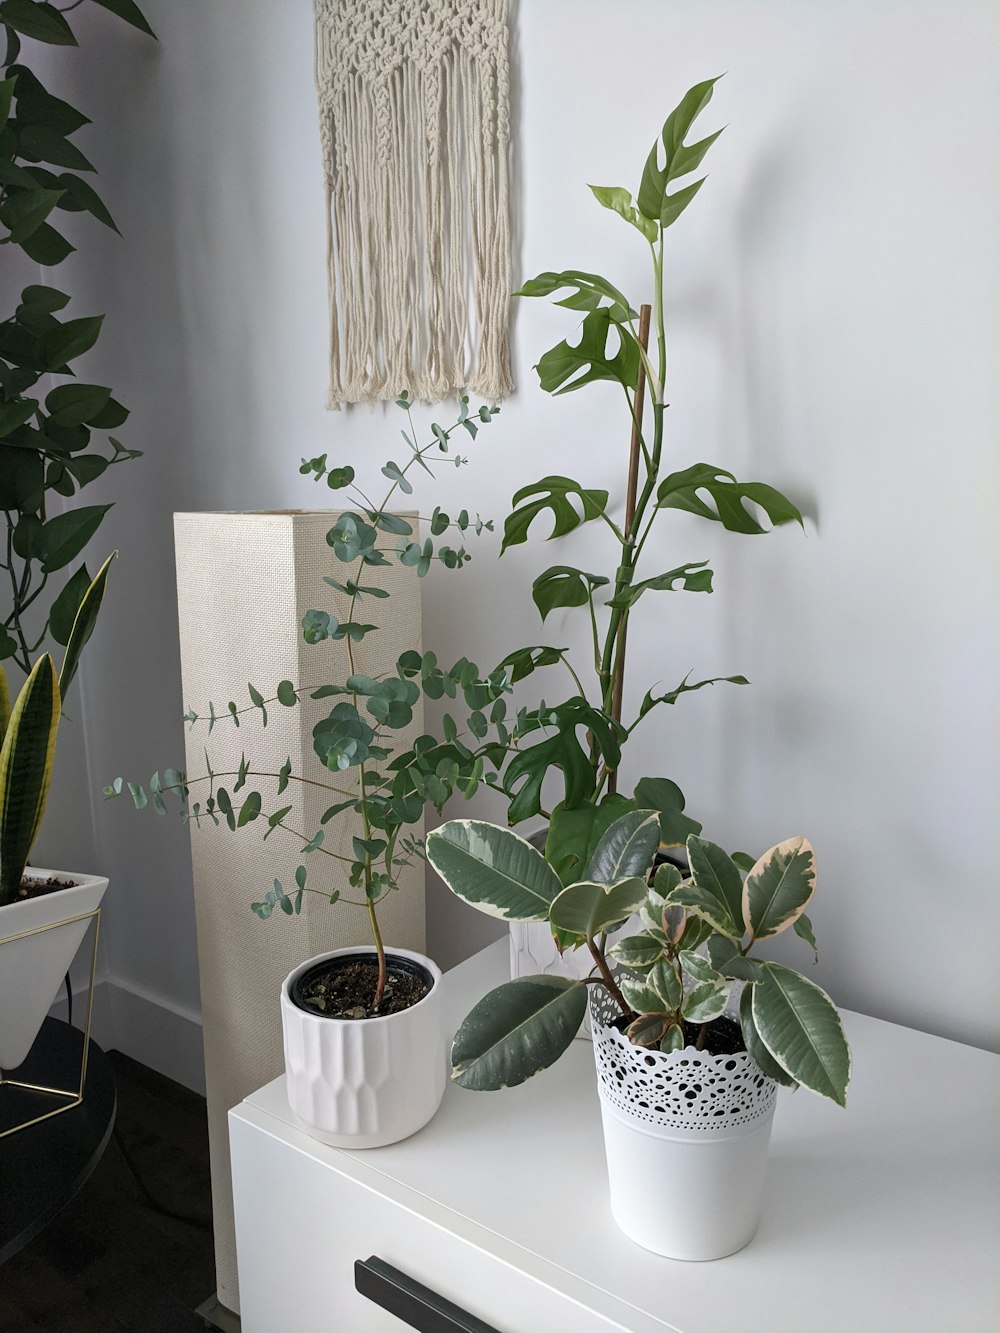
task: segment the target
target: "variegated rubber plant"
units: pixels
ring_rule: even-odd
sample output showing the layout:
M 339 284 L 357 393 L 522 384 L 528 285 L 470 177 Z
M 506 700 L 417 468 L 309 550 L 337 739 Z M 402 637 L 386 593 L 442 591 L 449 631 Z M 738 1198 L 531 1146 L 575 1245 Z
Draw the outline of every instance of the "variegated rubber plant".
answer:
M 494 1090 L 518 1084 L 555 1062 L 571 1043 L 585 1014 L 589 985 L 605 986 L 619 1009 L 621 1026 L 635 1045 L 668 1052 L 690 1045 L 711 1049 L 711 1024 L 724 1014 L 740 988 L 738 1018 L 746 1050 L 762 1072 L 785 1086 L 801 1085 L 843 1106 L 850 1074 L 850 1055 L 837 1010 L 823 989 L 785 965 L 750 956 L 757 946 L 791 928 L 815 951 L 814 933 L 805 912 L 816 886 L 815 856 L 808 840 L 798 837 L 778 843 L 756 861 L 692 834 L 687 838 L 688 871 L 655 862 L 660 835 L 658 811 L 640 809 L 626 813 L 605 830 L 579 880 L 565 887 L 545 856 L 511 830 L 478 821 L 451 820 L 427 836 L 427 857 L 450 889 L 476 909 L 509 921 L 545 921 L 571 945 L 589 950 L 595 967 L 584 981 L 550 974 L 517 978 L 489 992 L 465 1018 L 452 1045 L 453 1079 L 472 1090 Z M 638 912 L 643 929 L 608 946 L 609 934 Z

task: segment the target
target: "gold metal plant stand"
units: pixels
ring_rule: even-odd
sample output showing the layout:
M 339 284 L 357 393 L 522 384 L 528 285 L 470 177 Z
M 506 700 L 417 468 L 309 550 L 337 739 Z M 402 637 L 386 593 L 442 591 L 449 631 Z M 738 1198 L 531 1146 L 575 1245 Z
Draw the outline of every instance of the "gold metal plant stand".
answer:
M 6 944 L 64 926 L 93 918 L 94 924 L 89 981 L 79 1079 L 77 1085 L 71 1088 L 59 1088 L 30 1083 L 11 1078 L 0 1068 L 0 1095 L 4 1098 L 12 1094 L 5 1090 L 19 1089 L 28 1092 L 45 1094 L 66 1100 L 52 1109 L 0 1131 L 0 1139 L 72 1109 L 82 1104 L 86 1082 L 100 926 L 101 906 L 92 911 L 57 921 L 41 927 L 0 938 L 0 950 Z

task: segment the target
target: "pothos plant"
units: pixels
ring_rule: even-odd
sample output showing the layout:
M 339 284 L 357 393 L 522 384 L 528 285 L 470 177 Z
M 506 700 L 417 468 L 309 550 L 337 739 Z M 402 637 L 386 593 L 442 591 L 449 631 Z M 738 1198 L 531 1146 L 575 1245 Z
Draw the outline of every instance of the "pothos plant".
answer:
M 616 791 L 623 746 L 653 711 L 718 681 L 747 684 L 742 674 L 691 681 L 689 672 L 672 690 L 648 689 L 633 717 L 621 716 L 629 620 L 642 599 L 666 592 L 711 593 L 714 572 L 703 559 L 662 571 L 646 570 L 653 534 L 666 511 L 685 511 L 736 534 L 761 535 L 770 526 L 803 522 L 798 508 L 774 487 L 761 481 L 742 482 L 716 463 L 697 462 L 677 469 L 667 463 L 666 428 L 668 377 L 665 300 L 667 233 L 695 198 L 706 178 L 672 188 L 697 169 L 721 130 L 691 144 L 684 143 L 693 122 L 709 103 L 716 78 L 692 87 L 668 117 L 645 162 L 636 198 L 621 187 L 591 186 L 596 202 L 616 213 L 648 249 L 652 276 L 651 303 L 640 316 L 627 297 L 605 277 L 578 270 L 544 272 L 522 286 L 522 297 L 560 296 L 555 303 L 584 315 L 576 341 L 563 341 L 542 355 L 536 367 L 541 389 L 556 396 L 606 382 L 618 385 L 632 432 L 632 453 L 625 501 L 612 502 L 608 491 L 554 474 L 518 490 L 504 528 L 502 552 L 523 543 L 546 515 L 552 523 L 549 539 L 561 539 L 586 524 L 596 525 L 613 551 L 607 572 L 594 572 L 566 564 L 551 565 L 535 578 L 531 594 L 543 621 L 557 608 L 581 608 L 590 622 L 591 660 L 586 671 L 573 670 L 574 693 L 563 701 L 522 712 L 518 750 L 504 769 L 502 784 L 509 800 L 508 821 L 513 826 L 540 814 L 548 817 L 546 855 L 564 885 L 579 877 L 605 830 L 623 813 L 641 807 L 659 810 L 663 844 L 679 846 L 702 826 L 684 813 L 684 797 L 675 783 L 663 777 L 641 779 L 630 798 Z M 515 681 L 560 659 L 572 667 L 566 649 L 538 646 L 521 652 L 511 667 Z M 543 785 L 548 774 L 561 773 L 562 799 L 550 810 L 543 809 Z
M 0 611 L 0 906 L 18 898 L 26 861 L 41 824 L 51 780 L 63 700 L 97 620 L 112 558 L 109 554 L 95 576 L 80 559 L 111 505 L 72 505 L 75 495 L 114 465 L 140 455 L 107 433 L 123 425 L 129 414 L 107 387 L 79 382 L 71 365 L 97 342 L 104 316 L 60 317 L 71 299 L 52 285 L 34 284 L 25 287 L 13 312 L 0 323 L 0 503 L 7 533 L 0 565 L 6 590 Z M 47 268 L 61 264 L 75 249 L 53 223 L 60 213 L 86 213 L 117 232 L 113 218 L 95 189 L 80 174 L 95 170 L 72 137 L 89 122 L 85 115 L 47 89 L 21 56 L 21 36 L 51 45 L 76 46 L 78 41 L 63 10 L 34 0 L 2 0 L 0 19 L 5 44 L 0 96 L 0 245 L 17 246 L 32 262 Z M 154 35 L 134 0 L 91 0 L 147 34 Z M 10 666 L 26 676 L 12 708 L 7 675 Z M 50 651 L 39 652 L 47 642 L 65 650 L 58 673 Z M 57 514 L 50 511 L 53 495 L 60 497 Z
M 581 980 L 550 974 L 517 978 L 491 991 L 467 1014 L 452 1048 L 453 1079 L 472 1090 L 493 1090 L 516 1085 L 555 1062 L 571 1043 L 585 1014 L 588 986 L 605 987 L 618 1011 L 618 1025 L 635 1045 L 670 1053 L 689 1045 L 712 1051 L 712 1024 L 725 1014 L 735 987 L 739 989 L 739 1023 L 745 1048 L 762 1073 L 787 1087 L 801 1085 L 843 1106 L 850 1074 L 850 1055 L 839 1016 L 828 995 L 796 970 L 751 956 L 758 945 L 792 928 L 815 950 L 815 938 L 806 911 L 816 886 L 815 856 L 807 839 L 796 837 L 779 843 L 755 861 L 692 834 L 687 839 L 688 870 L 654 862 L 660 838 L 659 812 L 640 809 L 627 812 L 607 827 L 578 879 L 566 887 L 544 856 L 511 830 L 476 821 L 450 821 L 428 835 L 427 857 L 451 890 L 481 911 L 518 921 L 541 921 L 587 948 L 594 962 L 593 975 Z M 642 929 L 609 945 L 609 934 L 637 912 Z
M 306 893 L 366 910 L 380 968 L 369 1011 L 377 1014 L 388 974 L 377 908 L 399 885 L 399 872 L 423 846 L 408 832 L 430 804 L 440 810 L 455 793 L 470 798 L 484 781 L 497 786 L 497 774 L 514 743 L 517 720 L 507 715 L 513 668 L 505 664 L 485 676 L 467 657 L 444 667 L 433 652 L 405 651 L 387 673 L 372 677 L 357 671 L 356 646 L 376 632 L 390 594 L 370 573 L 395 561 L 424 577 L 434 565 L 458 571 L 471 559 L 465 540 L 493 527 L 492 522 L 462 511 L 452 517 L 437 507 L 423 517 L 429 532 L 422 540 L 414 524 L 389 506 L 412 493 L 417 474 L 434 475 L 435 462 L 461 466 L 469 460 L 454 448 L 453 435 L 471 441 L 499 412 L 485 404 L 473 412 L 463 398 L 455 421 L 447 428 L 432 423 L 428 442 L 418 444 L 407 394 L 396 404 L 407 414 L 406 457 L 388 461 L 381 470 L 389 485 L 378 502 L 369 497 L 350 466 L 329 466 L 326 455 L 302 460 L 300 472 L 347 496 L 353 507 L 342 512 L 325 535 L 333 567 L 323 581 L 348 604 L 343 619 L 327 608 L 310 609 L 302 619 L 301 632 L 307 644 L 341 641 L 347 653 L 344 679 L 307 684 L 284 680 L 267 690 L 248 683 L 246 699 L 186 712 L 188 726 L 206 729 L 206 768 L 194 777 L 174 768 L 156 772 L 147 785 L 118 778 L 103 790 L 108 798 L 129 792 L 136 807 L 165 813 L 167 796 L 179 797 L 183 819 L 226 826 L 230 831 L 262 830 L 265 839 L 277 832 L 301 845 L 293 879 L 276 880 L 252 909 L 261 919 L 300 913 Z M 329 783 L 293 769 L 292 761 L 242 756 L 237 770 L 225 772 L 212 767 L 211 736 L 217 725 L 240 727 L 253 718 L 265 728 L 274 706 L 294 708 L 305 698 L 336 701 L 312 730 L 314 751 L 331 776 Z M 291 783 L 324 789 L 331 800 L 316 828 L 300 829 L 292 824 L 293 806 L 281 800 Z M 441 737 L 425 734 L 405 745 L 398 734 L 411 725 L 420 695 L 458 705 L 443 715 Z M 329 846 L 329 825 L 340 817 L 353 821 L 352 855 L 346 856 Z M 324 865 L 318 874 L 306 868 L 309 857 Z

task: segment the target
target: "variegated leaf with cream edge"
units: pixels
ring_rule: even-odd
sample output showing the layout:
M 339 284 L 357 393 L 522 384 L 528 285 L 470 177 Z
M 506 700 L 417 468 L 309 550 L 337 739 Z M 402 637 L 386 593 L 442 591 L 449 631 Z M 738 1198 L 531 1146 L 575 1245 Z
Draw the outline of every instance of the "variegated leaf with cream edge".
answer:
M 543 921 L 548 918 L 550 906 L 562 888 L 559 878 L 541 853 L 511 830 L 479 821 L 453 819 L 429 834 L 426 843 L 427 859 L 444 882 L 457 896 L 486 914 L 514 921 Z
M 752 939 L 759 940 L 776 935 L 793 925 L 802 914 L 813 894 L 816 883 L 815 857 L 812 846 L 805 837 L 796 837 L 781 842 L 762 855 L 749 873 L 742 889 L 741 917 Z
M 648 974 L 646 979 L 647 985 L 653 989 L 666 1011 L 674 1011 L 681 1002 L 682 994 L 681 980 L 673 964 L 669 961 L 664 960 L 657 963 Z
M 652 864 L 660 839 L 659 815 L 654 811 L 639 809 L 624 814 L 608 827 L 597 844 L 584 878 L 588 880 L 608 884 L 633 876 L 646 876 Z
M 749 984 L 744 987 L 740 997 L 740 1023 L 743 1039 L 748 1053 L 761 1072 L 781 1085 L 795 1090 L 799 1086 L 788 1072 L 776 1061 L 762 1041 L 754 1022 L 752 1009 L 753 985 Z
M 625 968 L 638 972 L 645 972 L 663 957 L 664 947 L 660 942 L 646 935 L 635 935 L 616 941 L 608 950 L 608 958 L 613 962 Z
M 752 1013 L 754 1025 L 763 1043 L 774 1058 L 799 1084 L 844 1106 L 850 1076 L 851 1057 L 838 1012 L 827 994 L 817 986 L 793 970 L 773 962 L 765 962 L 761 979 L 752 987 Z
M 642 878 L 632 877 L 610 884 L 583 881 L 561 890 L 552 902 L 548 914 L 552 927 L 593 940 L 604 931 L 633 914 L 645 898 L 646 886 Z
M 686 1020 L 693 1023 L 706 1023 L 722 1016 L 727 1006 L 730 989 L 729 985 L 710 982 L 699 982 L 684 995 L 683 1014 Z
M 708 922 L 714 930 L 734 940 L 741 940 L 744 933 L 742 917 L 742 878 L 738 869 L 721 847 L 692 834 L 688 839 L 687 848 L 692 878 L 672 891 L 671 900 L 682 905 Z

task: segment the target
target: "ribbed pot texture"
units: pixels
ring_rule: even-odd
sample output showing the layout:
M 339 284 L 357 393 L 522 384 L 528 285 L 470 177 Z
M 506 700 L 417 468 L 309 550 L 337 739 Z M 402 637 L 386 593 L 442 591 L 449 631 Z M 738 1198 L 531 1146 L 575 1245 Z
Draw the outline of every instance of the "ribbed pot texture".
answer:
M 433 962 L 421 954 L 398 948 L 386 950 L 388 955 L 409 959 L 426 969 L 435 981 L 430 992 L 416 1004 L 398 1013 L 366 1019 L 335 1019 L 297 1007 L 289 996 L 295 980 L 315 964 L 347 955 L 374 954 L 373 946 L 357 946 L 324 953 L 300 965 L 286 978 L 280 994 L 289 1105 L 299 1124 L 312 1136 L 335 1147 L 368 1148 L 386 1145 L 411 1136 L 431 1119 L 439 1107 L 447 1080 L 446 1046 L 443 1023 L 442 974 Z

